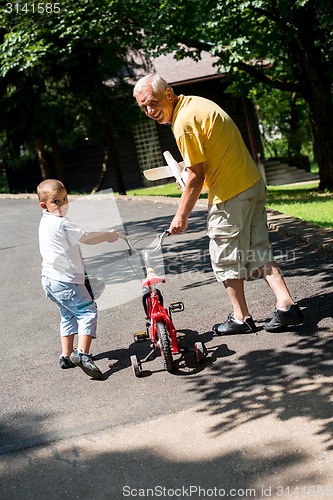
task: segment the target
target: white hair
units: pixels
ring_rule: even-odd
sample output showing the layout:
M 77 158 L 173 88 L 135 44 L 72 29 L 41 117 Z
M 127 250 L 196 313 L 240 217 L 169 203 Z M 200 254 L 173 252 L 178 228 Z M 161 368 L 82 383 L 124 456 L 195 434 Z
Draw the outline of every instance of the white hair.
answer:
M 159 91 L 163 91 L 167 89 L 168 88 L 172 89 L 168 84 L 162 77 L 157 74 L 149 74 L 139 79 L 135 86 L 133 90 L 133 94 L 134 98 L 138 94 L 150 84 L 154 93 L 158 93 Z

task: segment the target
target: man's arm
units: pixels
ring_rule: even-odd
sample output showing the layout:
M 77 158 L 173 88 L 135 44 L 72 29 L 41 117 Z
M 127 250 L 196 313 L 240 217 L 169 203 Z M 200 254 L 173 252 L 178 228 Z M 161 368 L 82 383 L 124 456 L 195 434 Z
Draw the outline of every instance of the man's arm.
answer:
M 188 170 L 188 178 L 186 182 L 184 191 L 181 198 L 179 206 L 168 230 L 170 233 L 179 234 L 185 231 L 188 225 L 188 218 L 193 209 L 198 198 L 201 192 L 204 181 L 203 162 L 187 168 Z
M 118 233 L 116 232 L 112 229 L 112 230 L 104 232 L 90 232 L 86 233 L 81 237 L 79 241 L 82 243 L 87 244 L 98 244 L 104 242 L 110 242 L 110 243 L 114 242 L 118 240 Z

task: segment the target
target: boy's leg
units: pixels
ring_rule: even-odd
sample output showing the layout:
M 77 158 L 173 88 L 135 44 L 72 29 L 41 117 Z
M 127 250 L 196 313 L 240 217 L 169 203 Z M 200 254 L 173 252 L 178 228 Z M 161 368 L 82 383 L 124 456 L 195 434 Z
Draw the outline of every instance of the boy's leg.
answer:
M 69 283 L 56 282 L 47 278 L 43 278 L 43 287 L 46 292 L 48 297 L 54 301 L 60 310 L 61 318 L 60 332 L 61 334 L 61 343 L 65 354 L 70 353 L 69 357 L 61 355 L 59 360 L 61 368 L 69 368 L 75 366 L 80 366 L 84 372 L 93 378 L 100 378 L 102 373 L 94 363 L 92 357 L 89 353 L 91 341 L 96 335 L 97 312 L 97 308 L 85 286 Z M 87 352 L 81 352 L 77 349 L 73 350 L 73 342 L 75 333 L 78 332 L 79 336 L 88 337 L 82 340 L 80 345 Z
M 95 379 L 101 378 L 102 373 L 94 362 L 90 350 L 92 339 L 96 337 L 97 321 L 97 307 L 95 303 L 91 298 L 87 289 L 84 285 L 77 285 L 75 287 L 75 295 L 72 297 L 71 302 L 68 307 L 75 316 L 78 324 L 78 348 L 73 351 L 70 357 L 70 359 L 75 365 L 80 367 L 86 374 Z
M 42 285 L 47 297 L 55 303 L 59 310 L 61 318 L 60 325 L 60 330 L 62 353 L 59 358 L 59 364 L 62 369 L 73 368 L 75 365 L 71 362 L 69 357 L 73 350 L 74 336 L 77 331 L 77 324 L 74 316 L 63 304 L 63 298 L 68 296 L 67 284 L 55 281 L 45 277 L 42 277 Z
M 92 340 L 93 337 L 89 335 L 79 335 L 78 340 L 78 349 L 82 352 L 88 354 L 90 353 L 90 348 Z
M 74 345 L 74 334 L 70 335 L 64 336 L 61 336 L 61 338 L 62 354 L 60 355 L 59 360 L 60 367 L 63 369 L 73 368 L 75 367 L 74 363 L 70 360 L 70 356 L 73 351 Z
M 74 334 L 66 336 L 61 336 L 62 355 L 68 358 L 73 351 L 74 347 Z

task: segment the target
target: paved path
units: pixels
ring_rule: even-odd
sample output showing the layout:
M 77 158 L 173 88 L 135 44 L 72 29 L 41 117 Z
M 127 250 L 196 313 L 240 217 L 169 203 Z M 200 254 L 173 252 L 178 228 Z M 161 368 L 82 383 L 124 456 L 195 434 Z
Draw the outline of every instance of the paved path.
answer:
M 332 462 L 333 456 L 332 266 L 330 250 L 321 251 L 285 230 L 271 232 L 272 242 L 292 293 L 306 314 L 307 325 L 290 333 L 270 335 L 261 329 L 257 334 L 213 337 L 210 329 L 212 324 L 225 318 L 230 307 L 224 291 L 214 278 L 210 269 L 205 232 L 205 209 L 199 205 L 191 216 L 190 228 L 184 235 L 166 240 L 163 257 L 167 281 L 163 289 L 167 301 L 183 300 L 186 311 L 173 317 L 180 335 L 189 341 L 204 340 L 210 352 L 206 364 L 198 366 L 191 356 L 179 358 L 174 376 L 163 371 L 160 358 L 146 365 L 142 378 L 134 378 L 129 362 L 129 353 L 142 353 L 146 346 L 134 344 L 132 333 L 144 328 L 139 294 L 130 290 L 139 290 L 139 283 L 129 266 L 136 270 L 121 241 L 99 255 L 86 255 L 93 268 L 110 270 L 108 286 L 113 293 L 114 307 L 107 307 L 101 301 L 98 334 L 93 351 L 104 376 L 102 381 L 92 381 L 79 370 L 59 370 L 57 362 L 59 352 L 58 313 L 44 297 L 39 283 L 40 265 L 36 236 L 40 215 L 36 199 L 16 198 L 0 199 L 2 219 L 0 228 L 1 314 L 1 378 L 0 497 L 14 500 L 76 498 L 84 499 L 161 498 L 333 498 Z M 84 214 L 87 225 L 91 222 L 92 207 L 97 208 L 102 220 L 116 220 L 130 234 L 146 235 L 165 228 L 175 210 L 174 204 L 164 200 L 117 200 L 118 215 L 113 201 L 84 199 Z M 274 310 L 274 300 L 262 281 L 247 284 L 247 294 L 252 313 L 260 328 Z

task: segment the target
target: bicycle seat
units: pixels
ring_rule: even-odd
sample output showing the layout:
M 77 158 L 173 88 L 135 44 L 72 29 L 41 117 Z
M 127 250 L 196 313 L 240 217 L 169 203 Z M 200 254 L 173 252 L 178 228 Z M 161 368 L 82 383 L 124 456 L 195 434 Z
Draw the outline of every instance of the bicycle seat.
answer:
M 146 278 L 142 283 L 142 288 L 144 288 L 151 285 L 165 282 L 165 280 L 163 277 L 157 276 L 153 268 L 148 268 L 147 270 L 147 274 Z

